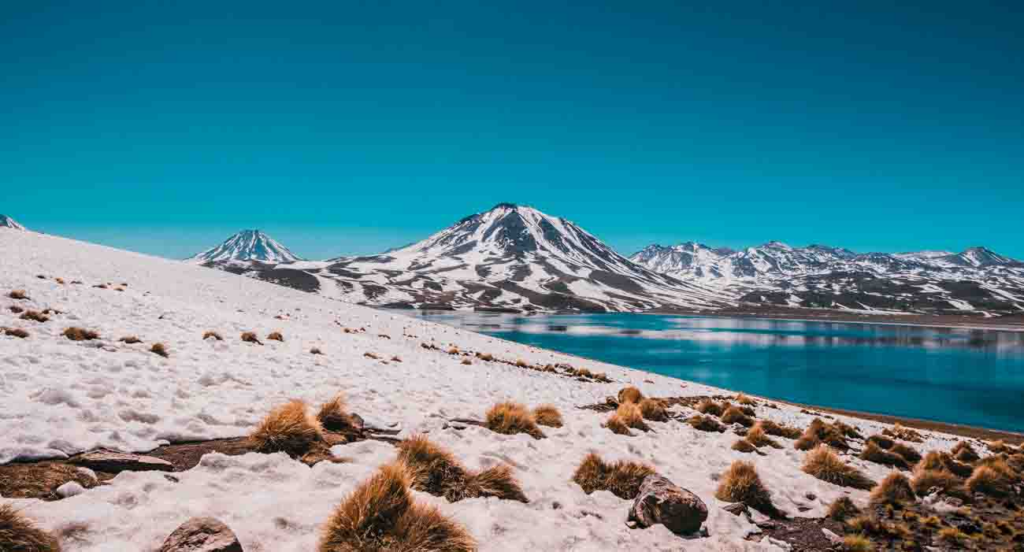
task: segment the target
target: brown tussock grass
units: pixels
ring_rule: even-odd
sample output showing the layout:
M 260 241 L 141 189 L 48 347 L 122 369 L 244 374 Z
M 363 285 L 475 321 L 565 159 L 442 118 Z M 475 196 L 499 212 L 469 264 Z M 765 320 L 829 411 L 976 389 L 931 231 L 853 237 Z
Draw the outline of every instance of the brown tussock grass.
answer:
M 460 352 L 458 348 L 453 346 L 446 352 L 450 355 L 458 355 L 461 353 Z
M 133 344 L 137 344 L 143 341 L 136 336 L 132 335 L 133 336 L 126 336 L 119 339 L 118 341 L 129 345 Z
M 559 428 L 563 426 L 563 420 L 560 412 L 557 407 L 551 404 L 546 404 L 537 407 L 534 409 L 533 414 L 537 424 L 548 427 Z
M 968 539 L 967 534 L 954 527 L 947 527 L 940 530 L 938 534 L 940 540 L 951 545 L 962 546 Z
M 695 409 L 702 414 L 718 417 L 722 415 L 725 410 L 721 404 L 706 398 L 699 402 Z
M 734 442 L 730 448 L 735 451 L 743 453 L 751 453 L 758 449 L 746 439 L 741 439 Z
M 525 362 L 525 361 L 521 359 L 517 359 L 515 362 L 515 366 L 521 368 L 525 368 L 529 367 L 529 364 Z
M 772 502 L 770 493 L 761 481 L 756 469 L 752 463 L 737 460 L 721 475 L 715 495 L 717 499 L 729 502 L 740 502 L 763 513 L 772 517 L 778 517 L 780 513 Z
M 796 428 L 791 427 L 769 420 L 760 420 L 758 423 L 766 434 L 790 439 L 796 439 L 800 437 L 802 433 L 802 431 Z
M 282 333 L 278 331 L 273 331 L 267 335 L 267 340 L 272 340 L 282 342 L 284 342 L 284 339 Z
M 883 434 L 893 438 L 915 443 L 922 443 L 924 439 L 920 433 L 910 428 L 905 427 L 898 423 L 895 423 L 893 427 L 883 430 Z
M 399 453 L 397 458 L 407 466 L 412 479 L 412 488 L 445 498 L 452 503 L 466 498 L 491 497 L 529 503 L 520 485 L 513 475 L 510 466 L 502 464 L 479 472 L 472 472 L 464 467 L 451 452 L 430 441 L 423 435 L 415 435 L 397 444 Z
M 1013 452 L 1013 449 L 1007 445 L 1004 441 L 1000 440 L 990 442 L 986 443 L 987 448 L 992 452 L 996 454 L 1009 454 Z
M 462 365 L 471 365 L 472 363 L 467 357 L 465 360 L 464 358 L 461 362 Z
M 395 355 L 390 360 L 393 362 L 401 363 L 402 361 L 402 360 L 399 356 Z
M 19 314 L 23 312 L 26 310 L 19 306 L 15 305 L 12 305 L 8 307 L 9 311 L 15 314 Z
M 938 488 L 941 493 L 951 496 L 967 500 L 968 496 L 962 479 L 946 470 L 934 470 L 915 470 L 911 483 L 913 489 L 917 495 L 922 497 L 927 495 L 931 489 Z
M 612 463 L 608 463 L 595 453 L 589 453 L 579 465 L 573 476 L 572 480 L 580 486 L 587 495 L 597 490 L 606 490 L 611 492 L 616 496 L 625 500 L 631 500 L 636 498 L 643 480 L 649 475 L 656 473 L 653 467 L 641 462 L 621 460 Z
M 44 323 L 49 321 L 49 317 L 45 316 L 44 314 L 37 311 L 32 310 L 28 310 L 21 314 L 20 319 L 34 321 L 40 323 Z
M 273 408 L 249 436 L 250 441 L 258 451 L 267 453 L 284 452 L 295 458 L 300 457 L 323 446 L 324 442 L 321 425 L 308 411 L 306 403 L 300 400 L 293 400 Z
M 799 450 L 810 450 L 815 448 L 820 444 L 824 443 L 835 449 L 844 451 L 849 449 L 848 443 L 842 430 L 836 426 L 825 423 L 820 418 L 815 418 L 808 426 L 800 437 L 794 444 L 794 447 Z
M 739 424 L 745 427 L 752 427 L 756 421 L 737 407 L 731 406 L 721 414 L 721 422 L 728 424 Z
M 969 477 L 973 471 L 972 467 L 957 461 L 947 452 L 929 451 L 917 465 L 915 469 L 922 470 L 944 470 L 963 478 Z
M 769 446 L 776 449 L 780 449 L 783 448 L 781 444 L 769 437 L 764 429 L 763 422 L 759 422 L 749 429 L 745 437 L 748 442 L 758 448 Z
M 485 414 L 485 423 L 490 430 L 501 434 L 512 435 L 520 433 L 524 433 L 536 439 L 540 439 L 546 437 L 538 427 L 532 414 L 526 407 L 521 404 L 509 401 L 494 404 Z
M 312 347 L 310 350 L 310 354 L 315 355 L 323 355 L 324 353 L 317 347 Z
M 802 466 L 802 471 L 820 480 L 837 485 L 847 487 L 865 490 L 869 490 L 874 486 L 874 482 L 857 469 L 843 462 L 833 450 L 826 445 L 820 445 L 807 455 Z
M 169 353 L 166 348 L 165 344 L 157 342 L 153 344 L 149 351 L 155 354 L 164 358 L 169 358 Z
M 7 552 L 60 552 L 61 548 L 57 538 L 37 527 L 34 522 L 27 518 L 11 504 L 0 505 L 0 550 Z
M 16 300 L 28 300 L 25 290 L 18 289 L 20 290 L 13 290 L 8 293 L 8 298 Z
M 870 492 L 869 504 L 876 507 L 879 506 L 890 505 L 896 507 L 901 507 L 904 503 L 914 502 L 915 498 L 915 494 L 910 481 L 906 476 L 898 472 L 891 472 Z
M 331 431 L 344 432 L 356 432 L 360 429 L 347 410 L 347 404 L 343 395 L 338 393 L 330 400 L 321 405 L 316 415 L 316 420 L 323 428 Z
M 617 395 L 618 402 L 621 404 L 628 403 L 638 403 L 642 401 L 644 397 L 641 391 L 634 386 L 627 386 L 619 391 Z
M 254 343 L 259 345 L 263 345 L 263 344 L 254 332 L 249 331 L 247 332 L 243 332 L 240 337 L 243 342 Z
M 971 444 L 965 441 L 961 441 L 951 449 L 951 453 L 956 460 L 965 463 L 971 463 L 980 459 L 980 455 L 976 451 Z
M 0 332 L 9 336 L 23 339 L 29 337 L 30 333 L 25 330 L 18 328 L 10 328 L 4 327 L 0 328 Z
M 630 436 L 633 435 L 629 428 L 614 412 L 605 422 L 604 426 L 615 434 Z
M 965 482 L 966 489 L 972 494 L 978 493 L 997 498 L 1009 496 L 1013 490 L 1012 486 L 1015 476 L 1010 468 L 1002 461 L 998 459 L 986 465 L 980 465 L 974 469 L 972 474 Z
M 889 450 L 894 453 L 900 455 L 909 465 L 913 465 L 919 462 L 922 458 L 921 454 L 911 447 L 902 443 L 895 443 Z
M 620 419 L 625 426 L 645 432 L 651 430 L 644 420 L 640 407 L 636 403 L 628 402 L 620 404 L 612 416 Z
M 668 421 L 669 417 L 663 402 L 659 400 L 650 398 L 645 398 L 640 401 L 639 406 L 643 418 L 651 421 L 664 422 Z
M 80 341 L 93 340 L 99 338 L 99 334 L 97 332 L 77 327 L 69 327 L 62 333 L 66 338 L 73 341 Z
M 827 511 L 826 517 L 835 521 L 842 522 L 860 515 L 860 510 L 848 496 L 842 496 L 831 503 Z
M 686 423 L 695 429 L 708 432 L 716 432 L 721 433 L 725 431 L 725 427 L 713 417 L 702 415 L 697 415 L 687 419 Z
M 885 450 L 872 441 L 868 441 L 859 456 L 863 460 L 875 463 L 902 469 L 909 469 L 910 465 L 903 457 L 895 453 Z
M 476 353 L 477 358 L 484 361 L 492 361 L 494 360 L 494 356 L 492 354 L 488 353 L 478 353 L 480 352 Z
M 103 283 L 95 285 L 94 284 L 93 288 L 102 289 L 108 289 L 108 288 L 107 284 Z
M 887 436 L 883 435 L 873 435 L 868 437 L 866 441 L 868 443 L 875 443 L 879 447 L 886 450 L 890 450 L 895 444 L 895 441 L 891 438 Z
M 477 550 L 477 543 L 463 526 L 445 516 L 435 507 L 415 503 L 409 488 L 411 479 L 406 467 L 400 463 L 384 465 L 369 479 L 358 486 L 339 506 L 324 525 L 317 548 L 317 552 L 424 552 L 428 551 L 469 552 Z
M 742 393 L 738 393 L 734 400 L 738 403 L 743 406 L 753 407 L 757 405 L 757 402 L 752 398 L 741 392 Z
M 210 330 L 205 332 L 202 337 L 203 341 L 212 338 L 218 341 L 223 341 L 223 338 L 218 332 Z M 251 334 L 252 338 L 256 338 L 255 334 L 251 332 L 246 332 L 247 334 Z M 246 334 L 242 334 L 242 340 L 247 341 L 245 337 Z M 255 341 L 258 342 L 258 339 Z
M 873 552 L 875 548 L 871 541 L 866 537 L 862 535 L 845 535 L 842 540 L 843 550 L 850 552 Z
M 56 279 L 55 277 L 55 282 L 61 285 L 65 285 L 65 281 L 63 278 L 57 277 Z

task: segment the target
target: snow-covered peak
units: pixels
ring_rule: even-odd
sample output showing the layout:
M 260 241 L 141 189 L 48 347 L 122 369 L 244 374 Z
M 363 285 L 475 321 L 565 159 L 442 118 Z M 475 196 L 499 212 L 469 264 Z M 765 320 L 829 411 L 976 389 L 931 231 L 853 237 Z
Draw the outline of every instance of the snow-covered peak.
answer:
M 958 254 L 944 257 L 944 259 L 957 264 L 975 267 L 1018 265 L 1021 263 L 1010 258 L 996 253 L 984 247 L 972 247 Z
M 187 260 L 201 264 L 208 263 L 260 261 L 259 262 L 275 264 L 296 262 L 302 260 L 281 244 L 259 230 L 243 230 L 230 237 L 218 246 L 202 252 Z
M 26 230 L 26 228 L 10 217 L 2 214 L 0 214 L 0 228 L 5 228 L 17 230 Z

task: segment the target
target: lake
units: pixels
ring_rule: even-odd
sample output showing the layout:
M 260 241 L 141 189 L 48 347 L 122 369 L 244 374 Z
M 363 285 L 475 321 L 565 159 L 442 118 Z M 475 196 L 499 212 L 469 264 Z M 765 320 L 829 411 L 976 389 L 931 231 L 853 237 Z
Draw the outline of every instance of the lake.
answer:
M 525 316 L 508 314 L 402 311 L 406 314 L 522 343 L 690 381 L 798 403 L 1014 431 L 1024 431 L 1024 332 L 1013 332 L 890 325 L 627 314 Z

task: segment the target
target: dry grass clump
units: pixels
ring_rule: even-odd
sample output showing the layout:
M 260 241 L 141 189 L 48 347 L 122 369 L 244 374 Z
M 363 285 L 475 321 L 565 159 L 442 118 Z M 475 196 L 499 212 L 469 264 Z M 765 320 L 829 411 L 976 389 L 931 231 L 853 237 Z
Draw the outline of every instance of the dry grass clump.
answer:
M 609 418 L 606 423 L 607 427 L 617 434 L 621 434 L 630 435 L 628 428 L 637 429 L 645 432 L 651 429 L 645 422 L 640 408 L 637 404 L 630 402 L 619 404 L 617 409 Z M 625 427 L 625 432 L 622 431 Z
M 118 341 L 127 344 L 137 344 L 143 341 L 136 336 L 132 335 L 133 336 L 126 336 L 119 339 Z
M 643 418 L 651 421 L 664 422 L 669 421 L 668 413 L 663 402 L 659 400 L 650 398 L 645 398 L 640 401 L 639 406 Z
M 871 541 L 866 537 L 862 535 L 845 535 L 842 540 L 843 550 L 850 552 L 873 552 L 875 549 Z
M 790 427 L 770 420 L 760 420 L 758 423 L 766 434 L 773 436 L 777 436 L 789 439 L 796 439 L 800 437 L 802 433 L 799 429 Z
M 758 449 L 746 439 L 740 439 L 733 443 L 730 449 L 743 453 L 752 453 Z
M 845 463 L 826 445 L 820 445 L 807 455 L 802 466 L 802 470 L 820 480 L 837 485 L 859 489 L 868 490 L 874 487 L 874 482 L 857 469 Z
M 752 398 L 741 392 L 737 394 L 734 400 L 741 405 L 751 407 L 757 406 L 757 402 Z
M 282 342 L 284 341 L 283 335 L 279 331 L 275 331 L 268 334 L 266 339 L 271 340 Z
M 916 469 L 921 470 L 944 470 L 963 478 L 969 477 L 974 469 L 970 466 L 956 461 L 950 454 L 945 452 L 931 451 L 917 464 Z
M 93 340 L 99 338 L 99 334 L 97 332 L 77 327 L 69 327 L 62 333 L 66 338 L 73 341 L 80 341 Z
M 721 421 L 727 424 L 739 424 L 745 427 L 750 427 L 754 425 L 754 419 L 749 416 L 737 407 L 731 406 L 721 414 Z
M 887 436 L 883 435 L 872 435 L 866 439 L 866 442 L 871 443 L 875 443 L 879 447 L 886 450 L 890 449 L 895 445 L 895 441 L 891 438 Z
M 242 333 L 240 338 L 243 342 L 254 343 L 260 345 L 264 345 L 259 339 L 255 333 L 250 331 Z
M 900 455 L 908 464 L 913 465 L 919 462 L 922 458 L 921 454 L 911 447 L 902 443 L 895 443 L 889 450 L 894 453 Z
M 710 416 L 701 415 L 697 415 L 687 419 L 685 422 L 695 429 L 708 432 L 716 432 L 720 433 L 724 432 L 726 428 L 714 418 Z
M 166 348 L 165 344 L 157 342 L 153 344 L 149 351 L 164 358 L 169 358 L 169 353 Z
M 464 358 L 461 362 L 462 365 L 471 365 L 472 363 L 467 357 L 465 360 Z
M 15 314 L 19 314 L 23 312 L 26 310 L 19 306 L 15 305 L 12 305 L 8 307 L 9 311 Z
M 724 411 L 723 405 L 710 399 L 706 398 L 699 402 L 695 409 L 702 414 L 713 416 L 721 416 Z
M 412 485 L 415 489 L 446 498 L 451 503 L 467 498 L 486 497 L 529 502 L 508 465 L 499 465 L 480 472 L 471 472 L 464 467 L 451 452 L 431 442 L 423 435 L 416 435 L 404 440 L 397 445 L 399 451 L 398 458 L 407 466 L 412 477 Z
M 26 294 L 25 290 L 13 290 L 9 292 L 8 297 L 15 300 L 27 300 L 29 299 Z
M 325 524 L 317 548 L 317 552 L 423 552 L 427 551 L 468 552 L 477 550 L 477 543 L 463 526 L 445 516 L 435 507 L 415 503 L 409 488 L 411 480 L 404 465 L 396 463 L 384 466 L 368 480 L 359 485 L 339 506 Z
M 202 339 L 205 340 L 212 338 L 218 341 L 222 341 L 223 339 L 221 335 L 217 332 L 211 330 L 204 333 Z M 242 341 L 248 341 L 246 338 L 246 334 L 251 334 L 251 338 L 256 338 L 255 334 L 251 332 L 247 332 L 244 334 L 242 334 Z M 259 342 L 257 338 L 256 340 L 257 344 Z
M 815 448 L 820 444 L 824 443 L 835 449 L 844 451 L 850 449 L 844 431 L 848 426 L 841 427 L 835 424 L 831 425 L 826 423 L 819 418 L 815 418 L 809 425 L 800 437 L 794 444 L 795 448 L 799 450 L 810 450 Z
M 30 335 L 29 332 L 19 328 L 14 328 L 0 327 L 0 333 L 2 333 L 10 336 L 24 339 Z
M 61 548 L 57 539 L 48 533 L 40 529 L 30 520 L 24 516 L 10 504 L 0 505 L 0 550 L 7 552 L 60 552 Z
M 26 310 L 19 318 L 23 320 L 29 320 L 37 322 L 42 323 L 49 321 L 49 317 L 37 311 L 31 310 Z
M 343 395 L 339 393 L 335 395 L 332 399 L 322 404 L 317 413 L 316 420 L 323 428 L 331 431 L 342 432 L 355 432 L 359 431 L 359 426 L 348 412 L 346 406 L 346 402 Z
M 761 481 L 753 464 L 745 461 L 734 461 L 727 470 L 720 478 L 720 482 L 715 494 L 716 498 L 728 502 L 740 502 L 765 514 L 774 517 L 778 516 L 779 512 L 771 501 L 771 495 Z
M 769 437 L 764 429 L 762 422 L 759 422 L 748 430 L 745 438 L 748 442 L 758 448 L 769 446 L 773 448 L 779 449 L 783 448 L 781 444 Z
M 524 433 L 536 439 L 544 438 L 544 435 L 538 427 L 532 413 L 523 404 L 506 401 L 494 405 L 485 413 L 486 427 L 497 433 L 510 435 Z
M 907 477 L 898 472 L 891 472 L 871 491 L 869 502 L 872 506 L 879 506 L 890 505 L 897 507 L 905 503 L 915 501 L 915 494 L 910 481 Z
M 879 464 L 895 467 L 901 469 L 909 469 L 910 465 L 903 457 L 895 453 L 885 450 L 872 441 L 868 441 L 866 445 L 859 456 L 863 460 Z
M 620 460 L 613 463 L 607 463 L 595 453 L 589 453 L 580 464 L 574 474 L 572 480 L 581 486 L 586 495 L 598 490 L 606 490 L 612 492 L 615 496 L 627 500 L 635 499 L 643 481 L 647 476 L 656 473 L 652 467 L 640 462 Z
M 310 350 L 310 354 L 315 355 L 323 355 L 324 353 L 317 347 L 312 347 Z
M 980 459 L 980 455 L 976 451 L 967 441 L 961 441 L 951 449 L 951 453 L 956 460 L 966 463 L 971 463 Z
M 644 397 L 641 391 L 634 386 L 628 386 L 618 391 L 617 397 L 619 404 L 630 403 L 638 403 L 642 401 Z
M 1001 459 L 987 465 L 980 465 L 974 469 L 973 474 L 966 480 L 965 487 L 971 494 L 978 493 L 998 498 L 1007 496 L 1013 491 L 1012 486 L 1014 475 L 1009 467 Z
M 322 428 L 320 422 L 308 413 L 306 402 L 300 400 L 293 400 L 273 408 L 248 437 L 256 449 L 261 452 L 270 453 L 282 451 L 293 457 L 300 457 L 323 446 Z
M 478 353 L 480 352 L 476 353 L 476 357 L 484 361 L 492 361 L 494 360 L 494 356 L 492 354 L 488 353 Z
M 938 534 L 940 540 L 948 544 L 956 546 L 962 546 L 969 538 L 967 534 L 954 527 L 947 527 L 940 530 Z
M 548 427 L 559 428 L 563 426 L 562 416 L 556 406 L 549 404 L 536 407 L 533 411 L 534 418 L 537 424 Z
M 933 489 L 937 489 L 944 494 L 963 499 L 968 497 L 962 479 L 946 470 L 930 469 L 932 470 L 915 470 L 911 484 L 912 488 L 918 496 L 925 496 Z
M 905 427 L 898 423 L 895 423 L 893 427 L 883 430 L 883 435 L 909 442 L 922 443 L 924 439 L 920 433 L 910 428 Z
M 521 368 L 525 368 L 530 367 L 528 363 L 521 359 L 517 359 L 515 362 L 515 366 Z
M 1010 454 L 1014 450 L 1003 441 L 1001 440 L 995 440 L 997 441 L 987 442 L 986 444 L 987 448 L 992 452 L 996 454 Z
M 860 510 L 848 496 L 842 496 L 832 502 L 827 511 L 826 517 L 835 521 L 844 522 L 848 519 L 855 517 L 860 514 Z

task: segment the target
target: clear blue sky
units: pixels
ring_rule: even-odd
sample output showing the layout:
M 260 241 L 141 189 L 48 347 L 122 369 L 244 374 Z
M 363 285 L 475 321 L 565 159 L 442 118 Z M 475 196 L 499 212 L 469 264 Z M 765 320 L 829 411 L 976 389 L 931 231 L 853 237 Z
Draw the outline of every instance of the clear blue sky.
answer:
M 35 229 L 178 258 L 215 244 L 239 228 L 259 227 L 307 258 L 374 252 L 415 240 L 501 201 L 524 203 L 573 220 L 626 254 L 652 242 L 671 243 L 694 239 L 714 245 L 741 246 L 776 239 L 798 245 L 820 242 L 861 250 L 959 249 L 978 244 L 1024 259 L 1024 9 L 1012 2 L 848 2 L 702 2 L 716 7 L 667 2 L 341 2 L 47 2 L 4 2 L 0 18 L 0 211 Z

